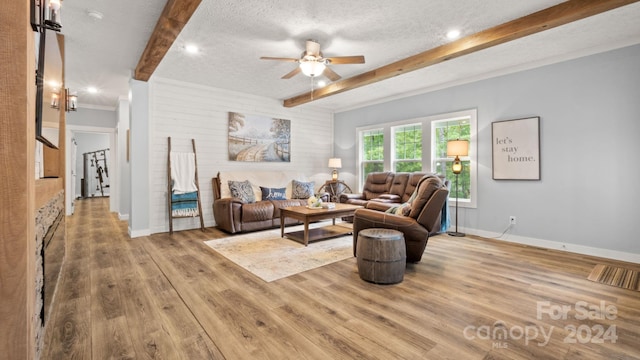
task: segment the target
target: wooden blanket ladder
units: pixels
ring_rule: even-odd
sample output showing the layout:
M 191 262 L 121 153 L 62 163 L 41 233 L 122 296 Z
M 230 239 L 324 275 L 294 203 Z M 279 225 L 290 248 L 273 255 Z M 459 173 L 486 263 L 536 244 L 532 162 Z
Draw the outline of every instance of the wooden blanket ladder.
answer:
M 201 198 L 198 177 L 198 170 L 195 140 L 191 139 L 195 165 L 195 182 L 197 198 L 197 215 L 173 215 L 173 208 L 179 201 L 179 199 L 174 199 L 174 196 L 172 188 L 172 175 L 171 152 L 172 154 L 171 145 L 171 137 L 168 137 L 168 153 L 167 162 L 168 160 L 167 173 L 168 185 L 167 200 L 169 219 L 169 226 L 170 234 L 173 234 L 173 219 L 178 218 L 184 218 L 199 217 L 201 230 L 205 231 L 204 223 L 202 213 Z

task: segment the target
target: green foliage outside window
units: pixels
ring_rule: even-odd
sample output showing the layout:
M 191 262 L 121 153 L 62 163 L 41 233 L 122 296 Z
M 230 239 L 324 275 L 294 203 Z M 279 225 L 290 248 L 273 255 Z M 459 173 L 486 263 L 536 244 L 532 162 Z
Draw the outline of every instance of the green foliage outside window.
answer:
M 410 161 L 412 162 L 396 162 L 395 165 L 395 172 L 421 172 L 422 170 L 422 162 Z
M 446 178 L 451 181 L 450 198 L 466 199 L 470 199 L 470 187 L 471 183 L 470 162 L 467 157 L 462 157 L 463 170 L 458 176 L 458 190 L 456 194 L 456 175 L 451 171 L 453 158 L 448 158 L 446 153 L 448 140 L 470 140 L 470 126 L 467 120 L 459 120 L 434 122 L 435 145 L 433 150 L 435 151 L 434 156 L 435 160 L 434 171 L 442 174 L 446 174 Z
M 371 173 L 372 172 L 380 172 L 384 171 L 384 164 L 381 162 L 374 162 L 372 163 L 364 163 L 364 178 L 366 179 L 367 174 Z
M 422 124 L 415 124 L 413 125 L 403 126 L 394 129 L 394 143 L 395 147 L 394 158 L 394 167 L 396 172 L 415 172 L 422 171 Z
M 363 180 L 366 179 L 367 175 L 372 172 L 377 172 L 384 171 L 384 136 L 381 129 L 372 130 L 364 132 L 362 136 L 362 145 L 363 167 L 362 172 Z
M 384 161 L 384 136 L 381 130 L 371 130 L 373 131 L 368 131 L 363 134 L 363 160 L 366 161 Z

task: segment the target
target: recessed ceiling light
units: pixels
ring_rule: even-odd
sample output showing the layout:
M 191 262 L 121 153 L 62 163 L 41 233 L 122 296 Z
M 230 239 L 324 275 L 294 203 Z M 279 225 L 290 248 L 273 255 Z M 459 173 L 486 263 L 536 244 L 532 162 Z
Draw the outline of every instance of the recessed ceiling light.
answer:
M 446 35 L 448 39 L 452 40 L 457 39 L 460 35 L 461 34 L 460 30 L 455 29 L 451 29 L 453 30 L 448 31 Z
M 87 90 L 87 92 L 94 94 L 98 92 L 98 89 L 95 87 L 88 87 Z
M 60 87 L 60 83 L 54 80 L 49 81 L 48 83 L 50 87 L 56 89 Z
M 326 85 L 326 81 L 322 80 L 318 81 L 317 85 L 320 87 L 324 87 Z
M 195 45 L 193 44 L 189 44 L 184 47 L 184 48 L 186 52 L 191 54 L 195 54 L 199 52 L 199 48 Z

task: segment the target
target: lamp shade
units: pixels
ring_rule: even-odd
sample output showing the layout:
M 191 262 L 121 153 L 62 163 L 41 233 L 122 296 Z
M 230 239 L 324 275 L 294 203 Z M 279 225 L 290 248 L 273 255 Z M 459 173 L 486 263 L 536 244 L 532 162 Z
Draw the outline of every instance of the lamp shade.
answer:
M 468 154 L 468 144 L 469 144 L 467 140 L 453 140 L 447 142 L 447 156 L 467 156 Z
M 313 77 L 321 75 L 325 69 L 326 65 L 322 62 L 320 62 L 313 60 L 310 60 L 306 61 L 302 61 L 299 66 L 303 74 L 309 77 Z
M 341 158 L 330 158 L 328 163 L 328 167 L 331 168 L 341 168 Z

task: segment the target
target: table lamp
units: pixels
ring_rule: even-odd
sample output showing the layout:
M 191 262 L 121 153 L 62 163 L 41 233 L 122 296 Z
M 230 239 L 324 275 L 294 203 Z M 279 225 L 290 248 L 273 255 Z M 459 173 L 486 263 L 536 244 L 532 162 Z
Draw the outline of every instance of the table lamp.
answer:
M 338 180 L 338 173 L 337 169 L 341 168 L 341 159 L 339 158 L 330 158 L 328 163 L 328 167 L 333 169 L 332 176 L 332 180 L 334 181 Z

